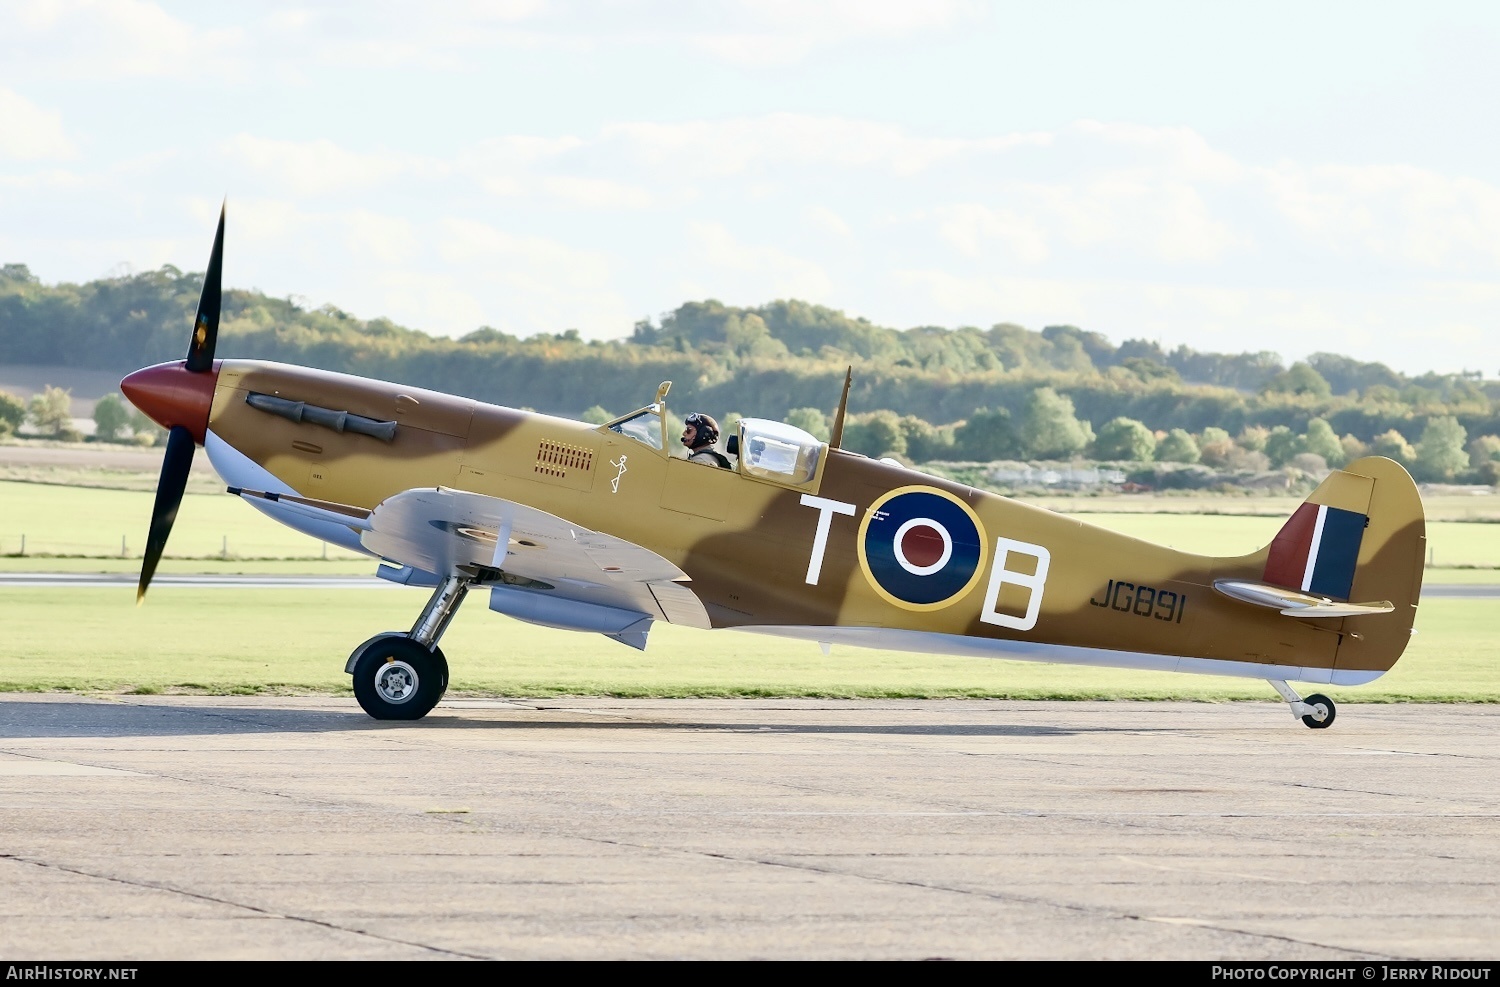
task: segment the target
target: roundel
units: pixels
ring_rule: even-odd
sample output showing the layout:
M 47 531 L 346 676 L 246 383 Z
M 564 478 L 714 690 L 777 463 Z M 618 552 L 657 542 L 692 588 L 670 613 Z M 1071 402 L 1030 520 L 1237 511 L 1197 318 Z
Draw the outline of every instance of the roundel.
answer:
M 984 567 L 987 546 L 977 515 L 957 497 L 934 488 L 916 486 L 894 489 L 874 502 L 864 516 L 857 544 L 861 565 L 873 588 L 889 602 L 911 610 L 938 609 L 965 595 L 978 579 Z

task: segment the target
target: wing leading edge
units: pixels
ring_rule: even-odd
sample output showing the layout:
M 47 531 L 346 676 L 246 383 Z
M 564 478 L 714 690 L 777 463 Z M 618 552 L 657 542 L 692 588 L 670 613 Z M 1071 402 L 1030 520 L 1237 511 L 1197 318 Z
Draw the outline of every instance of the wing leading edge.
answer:
M 410 489 L 386 499 L 371 511 L 340 504 L 234 488 L 229 491 L 251 500 L 275 501 L 278 508 L 307 518 L 338 523 L 357 533 L 362 548 L 404 568 L 393 572 L 383 567 L 381 575 L 399 582 L 421 584 L 452 573 L 470 573 L 491 589 L 490 609 L 530 622 L 570 629 L 596 631 L 643 650 L 652 620 L 708 629 L 712 626 L 700 599 L 684 583 L 689 577 L 671 561 L 630 541 L 577 525 L 544 511 L 499 498 L 439 487 Z

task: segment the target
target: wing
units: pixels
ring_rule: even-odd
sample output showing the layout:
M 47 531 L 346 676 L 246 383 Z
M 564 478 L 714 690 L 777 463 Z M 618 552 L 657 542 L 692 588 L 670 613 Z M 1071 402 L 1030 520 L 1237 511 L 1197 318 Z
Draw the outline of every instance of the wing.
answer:
M 689 577 L 667 558 L 629 541 L 578 525 L 544 511 L 499 498 L 441 487 L 412 489 L 390 497 L 370 511 L 339 504 L 236 489 L 240 496 L 276 500 L 279 507 L 314 519 L 335 521 L 357 532 L 361 545 L 368 551 L 404 568 L 395 573 L 382 569 L 381 575 L 399 582 L 421 583 L 454 573 L 469 573 L 490 587 L 492 610 L 537 623 L 604 633 L 642 649 L 652 619 L 702 628 L 712 627 L 702 603 L 684 583 Z

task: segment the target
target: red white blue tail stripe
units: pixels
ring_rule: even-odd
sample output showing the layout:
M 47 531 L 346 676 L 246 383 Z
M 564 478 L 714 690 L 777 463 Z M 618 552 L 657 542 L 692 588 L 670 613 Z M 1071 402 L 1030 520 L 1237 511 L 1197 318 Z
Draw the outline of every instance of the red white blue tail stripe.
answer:
M 1349 600 L 1364 530 L 1368 522 L 1366 514 L 1305 502 L 1297 510 L 1273 540 L 1264 574 L 1265 582 L 1342 601 Z

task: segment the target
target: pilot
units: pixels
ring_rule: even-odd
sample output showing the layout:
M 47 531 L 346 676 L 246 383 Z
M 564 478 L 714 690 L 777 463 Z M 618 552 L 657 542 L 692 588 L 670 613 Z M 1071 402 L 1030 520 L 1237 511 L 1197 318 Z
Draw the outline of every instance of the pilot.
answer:
M 707 414 L 694 413 L 687 416 L 680 442 L 691 451 L 687 457 L 689 461 L 725 468 L 731 468 L 728 459 L 713 448 L 719 437 L 720 431 L 717 421 Z

